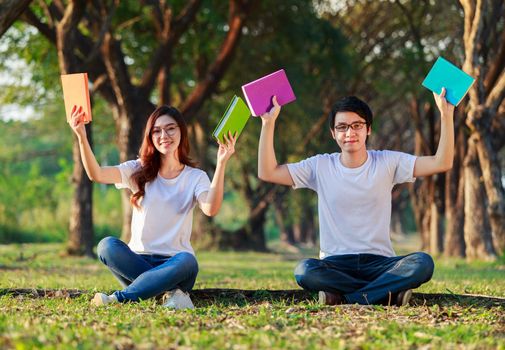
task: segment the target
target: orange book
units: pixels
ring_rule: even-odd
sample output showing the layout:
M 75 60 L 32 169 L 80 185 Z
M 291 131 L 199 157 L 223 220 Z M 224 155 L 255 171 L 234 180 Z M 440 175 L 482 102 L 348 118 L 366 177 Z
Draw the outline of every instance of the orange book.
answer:
M 88 78 L 87 73 L 78 73 L 74 74 L 69 74 L 61 75 L 61 77 L 67 121 L 70 122 L 73 107 L 77 105 L 77 108 L 82 107 L 85 113 L 84 120 L 85 124 L 91 122 L 92 118 L 90 99 L 89 97 Z

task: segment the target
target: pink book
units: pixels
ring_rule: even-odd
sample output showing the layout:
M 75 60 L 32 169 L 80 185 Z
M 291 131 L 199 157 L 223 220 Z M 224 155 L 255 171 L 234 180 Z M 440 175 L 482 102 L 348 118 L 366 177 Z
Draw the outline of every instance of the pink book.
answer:
M 282 69 L 246 84 L 242 86 L 242 90 L 249 108 L 253 116 L 258 116 L 263 114 L 270 110 L 273 106 L 272 99 L 273 95 L 277 96 L 277 101 L 281 106 L 289 103 L 295 100 L 296 98 L 286 75 L 285 71 Z

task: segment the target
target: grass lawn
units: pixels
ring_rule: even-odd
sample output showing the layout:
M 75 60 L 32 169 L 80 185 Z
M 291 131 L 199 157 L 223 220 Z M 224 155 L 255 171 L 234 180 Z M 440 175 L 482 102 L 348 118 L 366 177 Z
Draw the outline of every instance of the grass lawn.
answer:
M 96 291 L 112 292 L 118 286 L 116 281 L 99 262 L 85 258 L 64 258 L 58 255 L 63 246 L 55 244 L 0 245 L 0 291 L 15 288 L 59 289 L 63 291 L 48 297 L 39 297 L 29 294 L 15 296 L 3 293 L 0 297 L 0 349 L 52 348 L 104 349 L 203 348 L 232 349 L 319 349 L 376 348 L 505 349 L 505 303 L 488 303 L 484 297 L 474 303 L 457 299 L 439 304 L 417 302 L 416 306 L 394 307 L 345 305 L 341 306 L 320 306 L 311 298 L 298 302 L 286 299 L 269 300 L 266 289 L 299 289 L 294 280 L 292 271 L 301 254 L 270 254 L 227 252 L 201 252 L 197 254 L 200 265 L 200 271 L 195 288 L 251 289 L 258 290 L 258 298 L 221 298 L 217 296 L 215 300 L 193 297 L 196 310 L 174 311 L 164 308 L 154 300 L 95 308 L 88 303 Z M 505 262 L 467 264 L 464 260 L 448 259 L 437 259 L 433 280 L 416 291 L 423 293 L 472 294 L 505 297 Z M 71 298 L 65 289 L 85 290 L 84 294 Z

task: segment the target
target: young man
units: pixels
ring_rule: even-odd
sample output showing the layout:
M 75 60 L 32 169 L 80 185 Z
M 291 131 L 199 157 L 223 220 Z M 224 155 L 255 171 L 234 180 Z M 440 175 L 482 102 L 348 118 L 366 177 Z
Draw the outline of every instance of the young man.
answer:
M 335 104 L 329 116 L 329 123 L 331 135 L 341 149 L 341 153 L 319 154 L 296 163 L 279 165 L 276 160 L 274 148 L 274 127 L 281 108 L 273 97 L 274 108 L 262 116 L 262 127 L 259 145 L 258 176 L 262 180 L 295 188 L 308 188 L 317 191 L 320 234 L 320 259 L 306 259 L 300 262 L 295 270 L 296 281 L 304 289 L 319 292 L 319 303 L 332 305 L 344 303 L 406 305 L 412 294 L 411 290 L 430 280 L 433 273 L 434 263 L 429 255 L 419 252 L 403 256 L 395 256 L 390 239 L 391 197 L 392 188 L 396 184 L 415 181 L 415 177 L 426 176 L 446 171 L 452 167 L 454 149 L 453 106 L 445 100 L 445 88 L 440 95 L 433 95 L 441 114 L 441 135 L 436 155 L 419 157 L 400 152 L 367 150 L 366 140 L 371 131 L 373 116 L 368 104 L 353 96 L 344 98 Z

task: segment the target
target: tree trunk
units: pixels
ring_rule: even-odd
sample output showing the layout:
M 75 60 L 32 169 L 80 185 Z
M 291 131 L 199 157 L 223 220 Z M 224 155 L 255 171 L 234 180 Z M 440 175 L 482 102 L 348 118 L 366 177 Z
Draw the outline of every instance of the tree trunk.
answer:
M 463 129 L 463 123 L 456 126 L 456 140 L 455 155 L 453 167 L 446 175 L 445 208 L 446 224 L 446 228 L 444 244 L 444 254 L 447 256 L 452 256 L 465 257 L 465 247 L 463 230 L 464 228 L 464 192 L 465 186 L 463 165 L 462 161 L 464 157 L 466 146 L 466 141 Z
M 68 254 L 75 255 L 93 255 L 92 249 L 94 242 L 94 235 L 92 213 L 92 184 L 85 172 L 80 155 L 78 142 L 76 137 L 74 137 L 73 148 L 73 155 L 74 167 L 72 181 L 74 188 L 74 192 L 71 209 L 68 244 L 66 250 Z M 64 16 L 56 26 L 56 45 L 58 53 L 58 58 L 61 74 L 67 74 L 77 72 L 77 64 L 74 49 L 77 25 L 82 17 L 86 6 L 85 2 L 79 1 L 74 1 L 65 10 Z M 90 145 L 92 143 L 91 125 L 86 126 L 87 135 Z
M 312 247 L 316 246 L 318 242 L 318 227 L 319 227 L 315 220 L 315 211 L 313 206 L 309 206 L 308 209 L 307 214 L 306 227 L 305 226 L 306 232 L 307 244 Z
M 464 166 L 465 196 L 465 206 L 464 233 L 466 248 L 466 257 L 471 260 L 477 259 L 492 260 L 496 258 L 491 236 L 491 230 L 486 210 L 487 201 L 481 178 L 481 174 L 477 152 L 477 145 L 478 139 L 475 134 L 470 137 L 468 145 L 468 152 L 465 159 Z
M 465 182 L 472 182 L 465 189 L 465 197 L 469 207 L 481 204 L 478 215 L 484 219 L 481 241 L 477 241 L 478 246 L 470 249 L 467 242 L 467 252 L 472 249 L 475 257 L 481 254 L 486 258 L 493 257 L 497 251 L 500 255 L 505 247 L 505 193 L 502 182 L 500 166 L 497 158 L 498 148 L 492 144 L 492 140 L 498 137 L 502 139 L 499 117 L 499 106 L 503 103 L 505 96 L 505 31 L 504 27 L 505 7 L 503 0 L 489 0 L 485 1 L 467 0 L 460 0 L 465 16 L 464 36 L 465 60 L 463 67 L 465 71 L 477 79 L 476 83 L 469 89 L 469 106 L 466 122 L 472 132 L 469 139 L 469 151 L 467 157 L 471 155 L 471 160 L 468 164 L 472 169 L 467 169 L 465 162 Z M 465 208 L 465 239 L 467 221 L 473 220 L 466 216 L 476 214 L 469 211 Z M 466 178 L 467 173 L 476 178 L 470 180 Z M 476 193 L 476 197 L 468 196 L 469 192 Z
M 294 229 L 294 238 L 296 243 L 304 244 L 312 247 L 317 244 L 317 233 L 315 221 L 315 214 L 311 203 L 307 200 L 303 200 L 302 205 L 301 211 L 300 215 L 296 219 Z
M 395 187 L 392 193 L 392 199 L 391 222 L 391 238 L 400 238 L 405 236 L 405 232 L 402 219 L 402 215 L 404 215 L 405 208 L 407 204 L 406 197 L 402 195 L 403 190 L 407 188 L 402 186 L 403 187 Z
M 81 255 L 94 256 L 93 250 L 94 238 L 92 199 L 93 186 L 84 169 L 80 155 L 78 142 L 75 138 L 73 145 L 73 158 L 74 166 L 72 178 L 72 183 L 74 188 L 74 192 L 71 207 L 71 213 L 69 225 L 69 231 L 68 242 L 66 250 L 69 255 Z M 91 136 L 91 125 L 87 124 L 86 128 L 89 142 L 92 143 Z
M 193 159 L 199 159 L 198 167 L 206 172 L 212 180 L 212 173 L 209 166 L 207 158 L 208 142 L 206 130 L 208 130 L 207 126 L 202 126 L 202 123 L 208 124 L 204 121 L 201 122 L 197 120 L 190 125 L 188 125 L 188 131 L 191 148 L 191 155 Z M 194 212 L 192 239 L 198 247 L 207 248 L 211 248 L 216 246 L 218 242 L 213 242 L 213 237 L 219 235 L 220 229 L 213 224 L 213 219 L 206 216 L 198 209 L 194 209 L 198 212 Z M 225 190 L 228 185 L 225 179 Z M 225 177 L 230 175 L 226 174 Z
M 444 215 L 443 194 L 444 182 L 445 178 L 443 174 L 438 174 L 433 176 L 434 178 L 432 182 L 433 187 L 433 199 L 430 204 L 430 253 L 433 255 L 440 255 L 443 251 L 443 244 L 444 230 L 443 223 Z
M 301 220 L 297 219 L 293 224 L 292 227 L 293 236 L 295 244 L 299 244 L 302 243 L 302 233 Z
M 502 178 L 499 160 L 497 156 L 497 152 L 492 148 L 491 142 L 492 136 L 486 128 L 479 133 L 479 142 L 476 143 L 479 161 L 482 171 L 482 177 L 488 201 L 487 210 L 491 227 L 492 235 L 492 240 L 494 244 L 495 251 L 500 255 L 505 252 L 505 192 L 502 183 Z
M 405 235 L 405 233 L 403 229 L 401 218 L 401 212 L 397 210 L 396 210 L 392 212 L 391 219 L 391 235 L 399 238 Z
M 209 217 L 204 214 L 199 209 L 195 208 L 195 211 L 193 217 L 193 224 L 192 229 L 191 240 L 192 246 L 196 249 L 213 249 L 218 248 L 217 240 L 216 237 L 220 237 L 221 231 L 214 223 L 211 217 Z
M 74 187 L 74 193 L 72 201 L 69 228 L 69 233 L 66 251 L 69 255 L 86 255 L 92 257 L 94 256 L 93 250 L 94 238 L 92 208 L 92 184 L 87 175 L 82 164 L 78 141 L 74 136 L 73 151 L 73 158 L 74 166 L 72 178 L 72 183 Z M 87 124 L 86 130 L 90 144 L 92 144 L 91 125 Z
M 446 220 L 446 226 L 444 242 L 444 255 L 449 256 L 465 257 L 465 246 L 463 230 L 464 230 L 464 192 L 465 188 L 464 173 L 461 169 L 454 169 L 457 171 L 452 171 L 447 174 L 446 189 L 446 208 L 445 212 Z M 462 175 L 455 175 L 460 172 Z M 459 163 L 457 166 L 462 167 Z
M 275 220 L 280 232 L 280 241 L 289 245 L 293 245 L 295 243 L 293 235 L 293 231 L 288 224 L 285 219 L 285 215 L 286 209 L 283 203 L 283 198 L 276 197 L 273 202 L 274 210 Z
M 121 240 L 127 243 L 131 240 L 131 224 L 133 209 L 132 205 L 130 200 L 132 193 L 129 189 L 123 189 L 121 192 L 122 217 L 121 236 Z
M 440 226 L 439 228 L 440 217 L 436 203 L 432 202 L 429 207 L 430 213 L 429 231 L 430 247 L 430 254 L 435 256 L 439 255 L 442 251 L 440 245 Z
M 447 222 L 444 243 L 444 255 L 448 256 L 465 257 L 465 252 L 464 223 L 464 197 L 465 181 L 463 176 L 459 181 L 457 191 L 457 200 L 452 206 L 447 206 L 445 214 Z M 447 185 L 451 186 L 448 180 Z
M 221 231 L 218 237 L 216 237 L 218 241 L 218 247 L 221 249 L 227 249 L 232 248 L 235 250 L 267 251 L 264 229 L 264 225 L 266 218 L 266 213 L 269 206 L 266 206 L 254 215 L 249 217 L 249 219 L 246 225 L 237 231 Z
M 120 104 L 117 109 L 114 109 L 114 115 L 118 132 L 117 145 L 119 150 L 120 162 L 137 159 L 139 155 L 139 151 L 143 137 L 145 124 L 150 113 L 154 110 L 154 106 L 144 99 L 139 97 L 137 103 L 129 104 Z M 131 217 L 133 208 L 130 202 L 131 191 L 127 190 L 123 190 L 121 196 L 122 200 L 123 218 L 121 238 L 124 242 L 129 242 L 131 235 Z M 130 94 L 135 95 L 135 91 Z
M 431 244 L 430 235 L 430 222 L 431 212 L 429 204 L 430 198 L 433 198 L 432 193 L 434 189 L 433 180 L 430 176 L 409 186 L 409 189 L 416 226 L 421 238 L 421 250 L 430 251 Z
M 31 0 L 3 0 L 0 4 L 0 38 L 6 31 L 29 5 L 31 2 Z
M 435 203 L 435 186 L 433 177 L 431 176 L 419 180 L 409 187 L 413 210 L 417 229 L 421 237 L 421 249 L 425 251 L 432 251 L 431 224 L 431 217 L 435 212 L 431 207 L 432 203 Z M 414 152 L 416 155 L 429 154 L 434 154 L 434 134 L 435 130 L 434 123 L 434 114 L 432 108 L 426 107 L 421 111 L 417 100 L 412 97 L 410 105 L 411 114 L 416 125 Z M 422 131 L 427 120 L 429 127 L 427 139 Z

